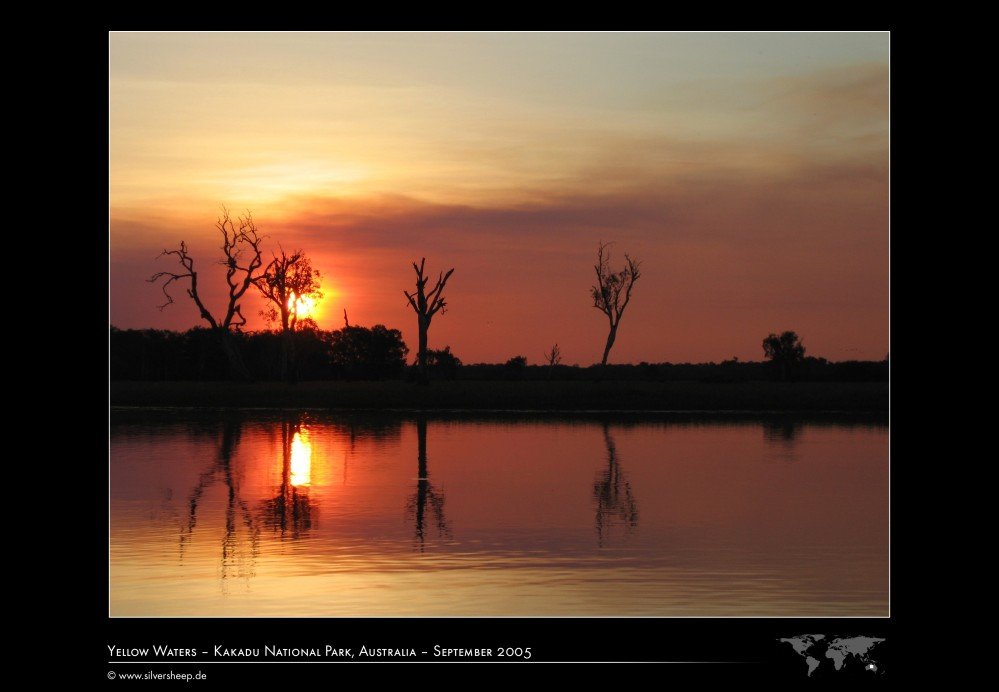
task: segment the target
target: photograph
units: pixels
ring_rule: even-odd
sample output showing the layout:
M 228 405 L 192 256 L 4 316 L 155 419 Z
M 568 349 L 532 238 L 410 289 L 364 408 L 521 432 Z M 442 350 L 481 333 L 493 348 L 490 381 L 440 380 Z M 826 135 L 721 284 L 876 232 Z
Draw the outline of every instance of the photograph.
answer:
M 739 650 L 686 642 L 692 632 L 759 630 L 741 661 L 757 656 L 794 678 L 883 675 L 890 615 L 889 336 L 889 32 L 620 32 L 110 31 L 108 40 L 108 319 L 107 620 L 118 634 L 132 626 L 186 633 L 167 643 L 144 634 L 107 640 L 107 676 L 175 660 L 220 675 L 225 663 L 293 661 L 526 662 L 734 659 Z M 640 649 L 578 647 L 576 641 L 634 627 L 642 632 Z M 677 647 L 654 651 L 652 630 Z

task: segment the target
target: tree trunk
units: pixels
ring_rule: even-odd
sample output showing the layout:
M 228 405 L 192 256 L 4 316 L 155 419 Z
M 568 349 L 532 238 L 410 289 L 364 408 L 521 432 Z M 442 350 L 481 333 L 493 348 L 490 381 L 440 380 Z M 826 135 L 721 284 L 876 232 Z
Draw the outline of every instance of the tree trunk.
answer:
M 288 335 L 287 331 L 283 331 L 281 336 L 278 363 L 278 378 L 282 382 L 287 380 L 288 372 Z
M 219 330 L 218 333 L 223 351 L 229 363 L 231 376 L 235 379 L 246 381 L 251 381 L 252 377 L 245 363 L 231 334 L 226 330 Z
M 429 376 L 427 364 L 427 349 L 428 339 L 427 335 L 429 323 L 421 317 L 418 317 L 419 335 L 418 370 L 418 382 L 422 385 L 429 385 Z
M 295 338 L 295 333 L 290 330 L 283 330 L 281 337 L 279 376 L 280 380 L 295 384 L 297 381 L 297 372 Z
M 198 379 L 203 380 L 205 379 L 205 374 L 207 365 L 206 340 L 199 338 L 196 343 L 198 350 Z
M 424 538 L 424 531 L 425 513 L 429 484 L 427 465 L 426 439 L 427 431 L 427 420 L 421 416 L 417 421 L 418 447 L 418 480 L 416 504 L 415 530 L 417 538 L 422 546 Z
M 610 329 L 607 339 L 601 363 L 601 366 L 606 366 L 610 351 L 616 339 L 617 325 L 613 325 Z

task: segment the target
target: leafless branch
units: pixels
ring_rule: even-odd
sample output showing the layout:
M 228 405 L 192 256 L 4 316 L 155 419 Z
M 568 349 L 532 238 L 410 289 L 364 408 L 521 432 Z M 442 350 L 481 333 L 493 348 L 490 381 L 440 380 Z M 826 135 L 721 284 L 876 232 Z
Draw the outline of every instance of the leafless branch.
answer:
M 593 306 L 607 315 L 612 328 L 618 324 L 625 309 L 630 301 L 634 284 L 641 276 L 639 261 L 625 254 L 626 264 L 621 270 L 615 271 L 610 268 L 610 256 L 607 250 L 609 244 L 601 242 L 598 248 L 598 260 L 594 267 L 597 278 L 597 284 L 591 287 L 591 295 L 593 299 Z
M 173 298 L 167 288 L 173 283 L 185 279 L 189 279 L 189 285 L 186 291 L 193 301 L 198 309 L 201 317 L 207 321 L 215 329 L 218 325 L 215 319 L 207 309 L 203 303 L 198 292 L 198 274 L 194 268 L 194 259 L 189 255 L 188 248 L 185 241 L 181 241 L 178 250 L 164 250 L 158 257 L 175 255 L 179 263 L 186 271 L 182 273 L 163 271 L 155 273 L 148 281 L 153 284 L 166 277 L 161 287 L 167 301 L 158 307 L 161 311 L 174 302 Z
M 617 271 L 611 269 L 610 264 L 609 244 L 601 242 L 598 248 L 598 258 L 594 268 L 598 282 L 590 289 L 593 305 L 607 316 L 609 324 L 609 331 L 601 363 L 605 366 L 610 350 L 615 342 L 618 326 L 625 310 L 630 302 L 634 284 L 641 277 L 640 262 L 625 253 L 626 265 Z
M 420 312 L 415 299 L 415 296 L 411 295 L 406 291 L 404 289 L 404 293 L 413 309 L 419 314 Z
M 176 272 L 166 271 L 157 272 L 147 280 L 152 283 L 160 283 L 166 302 L 158 307 L 162 310 L 174 302 L 170 287 L 176 282 L 189 281 L 186 291 L 198 309 L 201 317 L 213 328 L 227 330 L 245 325 L 247 321 L 241 310 L 240 301 L 250 286 L 255 284 L 259 277 L 258 273 L 263 263 L 261 248 L 264 237 L 259 233 L 249 212 L 234 221 L 224 206 L 223 213 L 215 224 L 222 237 L 221 249 L 223 256 L 218 263 L 225 267 L 228 292 L 228 304 L 221 320 L 216 319 L 204 304 L 199 294 L 198 275 L 186 242 L 181 241 L 178 250 L 164 250 L 160 256 L 174 256 L 184 270 Z
M 548 364 L 548 365 L 553 367 L 561 362 L 562 356 L 559 345 L 555 343 L 548 352 L 545 353 L 544 357 Z
M 424 273 L 426 258 L 422 258 L 419 265 L 414 261 L 412 265 L 416 274 L 416 291 L 412 294 L 405 290 L 403 291 L 410 305 L 421 319 L 429 323 L 434 315 L 438 312 L 444 312 L 447 304 L 443 295 L 443 291 L 449 278 L 455 272 L 453 267 L 445 273 L 441 272 L 433 288 L 427 294 L 426 289 L 429 279 Z

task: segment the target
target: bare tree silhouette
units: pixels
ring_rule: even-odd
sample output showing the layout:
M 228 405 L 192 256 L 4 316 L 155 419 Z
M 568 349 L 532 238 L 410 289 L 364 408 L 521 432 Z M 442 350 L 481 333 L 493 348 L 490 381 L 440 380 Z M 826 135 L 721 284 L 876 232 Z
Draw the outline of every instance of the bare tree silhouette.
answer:
M 547 379 L 551 379 L 556 365 L 560 363 L 562 359 L 562 355 L 558 344 L 556 342 L 545 355 L 544 357 L 549 367 L 547 375 Z
M 425 417 L 421 416 L 416 419 L 418 442 L 418 468 L 417 491 L 407 504 L 407 512 L 413 517 L 415 524 L 415 539 L 418 544 L 420 552 L 424 552 L 426 536 L 426 515 L 428 507 L 433 514 L 436 528 L 439 536 L 446 538 L 451 538 L 450 528 L 444 514 L 444 495 L 436 489 L 430 481 L 427 466 L 427 422 Z
M 253 282 L 270 304 L 260 313 L 268 320 L 280 324 L 282 333 L 281 354 L 279 370 L 280 378 L 292 381 L 296 380 L 294 333 L 299 322 L 299 310 L 303 299 L 318 301 L 322 297 L 320 272 L 312 267 L 311 262 L 301 249 L 288 254 L 281 247 L 277 253 Z
M 631 298 L 633 286 L 640 276 L 640 262 L 625 253 L 626 266 L 618 271 L 612 271 L 609 264 L 610 256 L 607 250 L 609 245 L 601 242 L 598 248 L 598 261 L 594 267 L 598 281 L 590 290 L 594 307 L 602 311 L 609 319 L 609 331 L 600 365 L 605 366 L 611 349 L 615 342 L 620 321 Z
M 425 257 L 418 266 L 414 261 L 413 266 L 416 273 L 416 290 L 413 295 L 404 290 L 405 295 L 418 318 L 419 340 L 418 363 L 420 384 L 429 384 L 429 374 L 427 366 L 427 333 L 434 315 L 438 312 L 445 312 L 446 303 L 442 293 L 447 281 L 453 272 L 454 268 L 440 274 L 432 290 L 425 292 L 429 277 L 424 275 Z
M 637 526 L 638 520 L 637 505 L 629 482 L 620 468 L 615 444 L 609 429 L 609 424 L 605 421 L 603 428 L 607 457 L 607 468 L 600 473 L 594 485 L 593 494 L 596 504 L 596 525 L 598 537 L 598 545 L 602 547 L 605 543 L 611 527 L 615 524 L 624 525 L 629 531 Z
M 254 565 L 258 552 L 259 528 L 254 521 L 247 504 L 239 495 L 239 490 L 233 473 L 232 460 L 240 439 L 241 427 L 237 421 L 227 421 L 223 424 L 217 456 L 210 468 L 201 475 L 188 499 L 188 516 L 186 526 L 180 535 L 180 556 L 183 561 L 186 544 L 191 539 L 197 523 L 198 510 L 205 490 L 221 478 L 227 490 L 223 539 L 221 549 L 220 575 L 223 591 L 227 590 L 228 582 L 235 577 L 250 578 L 254 573 Z M 238 535 L 240 523 L 246 530 L 250 544 L 249 555 L 241 548 Z
M 263 240 L 249 212 L 235 221 L 231 219 L 228 210 L 223 207 L 223 214 L 215 224 L 222 237 L 222 257 L 218 263 L 226 268 L 226 280 L 228 288 L 228 302 L 221 318 L 216 318 L 205 305 L 199 293 L 198 273 L 185 241 L 181 241 L 178 250 L 164 249 L 160 256 L 175 256 L 182 268 L 182 272 L 160 271 L 147 280 L 152 283 L 162 282 L 162 290 L 167 300 L 158 309 L 163 310 L 174 302 L 173 298 L 168 289 L 174 282 L 188 282 L 187 294 L 198 308 L 201 317 L 218 337 L 234 377 L 247 380 L 252 378 L 231 335 L 232 330 L 237 330 L 246 323 L 240 302 L 248 289 L 258 279 L 262 261 L 260 245 Z
M 281 423 L 282 463 L 282 472 L 281 483 L 275 496 L 264 501 L 261 508 L 262 522 L 265 527 L 279 534 L 281 540 L 288 538 L 295 540 L 308 533 L 318 522 L 318 510 L 309 496 L 308 486 L 297 484 L 292 473 L 293 442 L 296 435 L 302 436 L 304 432 L 302 424 L 284 419 Z

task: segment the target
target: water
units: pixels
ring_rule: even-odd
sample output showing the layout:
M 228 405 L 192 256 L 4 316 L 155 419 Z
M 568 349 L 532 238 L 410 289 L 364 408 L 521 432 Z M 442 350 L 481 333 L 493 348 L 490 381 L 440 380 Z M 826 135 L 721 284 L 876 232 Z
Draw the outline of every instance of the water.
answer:
M 247 413 L 212 419 L 115 413 L 112 418 L 110 445 L 110 610 L 112 615 L 247 616 L 655 615 L 716 616 L 880 616 L 888 613 L 888 430 L 879 422 L 784 419 L 471 419 Z

